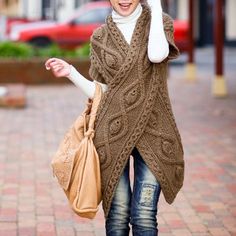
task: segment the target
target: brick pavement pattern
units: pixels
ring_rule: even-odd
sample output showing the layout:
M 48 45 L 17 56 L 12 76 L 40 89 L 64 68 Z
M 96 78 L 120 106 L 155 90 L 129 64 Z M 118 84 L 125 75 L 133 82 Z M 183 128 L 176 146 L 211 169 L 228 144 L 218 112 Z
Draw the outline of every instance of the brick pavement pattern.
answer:
M 64 194 L 53 177 L 50 165 L 50 160 L 66 130 L 82 109 L 86 99 L 76 87 L 68 85 L 44 86 L 27 87 L 27 97 L 28 103 L 26 109 L 0 109 L 0 121 L 1 125 L 0 138 L 0 236 L 85 236 L 105 236 L 103 213 L 101 209 L 94 220 L 88 220 L 80 218 L 73 214 L 69 208 Z M 198 82 L 190 84 L 182 80 L 183 69 L 180 65 L 180 68 L 171 70 L 169 83 L 170 93 L 174 111 L 182 137 L 185 151 L 186 169 L 184 186 L 173 205 L 166 204 L 162 196 L 159 205 L 158 219 L 160 236 L 223 236 L 236 235 L 236 129 L 236 81 L 233 76 L 228 79 L 229 96 L 224 99 L 214 99 L 210 93 L 211 80 L 209 75 L 199 75 Z

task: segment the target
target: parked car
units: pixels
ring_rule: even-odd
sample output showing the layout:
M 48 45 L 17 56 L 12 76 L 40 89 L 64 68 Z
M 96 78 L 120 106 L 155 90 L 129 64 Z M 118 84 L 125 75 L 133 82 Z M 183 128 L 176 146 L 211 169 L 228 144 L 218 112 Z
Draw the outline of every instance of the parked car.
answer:
M 11 17 L 0 14 L 0 41 L 3 40 L 7 39 L 9 36 L 10 30 L 11 32 L 12 27 L 17 25 L 22 24 L 38 21 L 39 20 L 35 19 L 33 20 L 22 17 Z
M 12 28 L 9 39 L 15 41 L 28 42 L 38 46 L 46 46 L 52 43 L 56 43 L 62 46 L 69 47 L 73 48 L 85 42 L 89 41 L 90 37 L 95 29 L 101 25 L 105 23 L 105 18 L 111 11 L 110 3 L 108 2 L 98 1 L 100 2 L 91 2 L 84 5 L 78 9 L 72 17 L 64 22 L 42 21 L 29 24 L 23 24 Z
M 7 27 L 6 33 L 9 34 L 13 26 L 14 28 L 16 25 L 27 24 L 39 21 L 38 19 L 31 19 L 33 20 L 23 17 L 7 17 L 7 25 L 6 29 Z
M 28 42 L 38 46 L 46 46 L 52 43 L 56 43 L 62 47 L 73 48 L 85 42 L 89 41 L 90 37 L 95 29 L 101 25 L 105 23 L 105 19 L 111 11 L 111 7 L 109 1 L 100 1 L 96 2 L 91 2 L 86 4 L 79 8 L 71 18 L 66 21 L 61 23 L 53 21 L 42 21 L 33 23 L 18 25 L 12 28 L 10 35 L 10 40 L 25 42 Z M 181 21 L 175 20 L 174 22 L 176 43 L 183 50 L 187 40 L 187 29 L 188 27 L 186 21 Z
M 188 50 L 188 26 L 188 21 L 184 20 L 180 20 L 176 19 L 174 21 L 174 32 L 175 42 L 178 47 L 180 50 L 180 51 L 184 52 Z

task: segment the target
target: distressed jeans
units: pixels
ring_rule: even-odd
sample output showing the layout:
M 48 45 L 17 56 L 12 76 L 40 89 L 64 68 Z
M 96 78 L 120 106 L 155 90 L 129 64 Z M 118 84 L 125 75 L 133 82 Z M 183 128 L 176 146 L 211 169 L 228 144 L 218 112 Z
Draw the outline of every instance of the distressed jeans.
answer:
M 157 206 L 159 199 L 161 188 L 159 184 L 156 179 L 146 165 L 141 156 L 135 147 L 131 155 L 134 157 L 134 180 L 133 191 L 131 191 L 129 173 L 129 160 L 126 166 L 118 184 L 114 197 L 112 201 L 110 210 L 107 218 L 106 219 L 106 236 L 128 236 L 130 229 L 129 225 L 131 224 L 132 228 L 133 236 L 154 236 L 158 235 L 157 222 L 156 216 L 157 214 Z

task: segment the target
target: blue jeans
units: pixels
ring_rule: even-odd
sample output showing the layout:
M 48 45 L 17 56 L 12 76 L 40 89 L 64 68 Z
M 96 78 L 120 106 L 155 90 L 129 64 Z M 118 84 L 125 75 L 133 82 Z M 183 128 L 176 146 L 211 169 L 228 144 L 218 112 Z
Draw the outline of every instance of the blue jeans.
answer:
M 146 165 L 141 156 L 135 147 L 131 155 L 134 157 L 134 180 L 133 191 L 131 191 L 129 173 L 129 160 L 121 177 L 116 190 L 106 222 L 106 236 L 128 236 L 130 229 L 129 224 L 133 225 L 132 226 L 132 231 L 134 236 L 154 236 L 158 235 L 157 222 L 156 216 L 157 214 L 157 203 L 158 203 L 161 190 L 160 186 L 156 179 Z

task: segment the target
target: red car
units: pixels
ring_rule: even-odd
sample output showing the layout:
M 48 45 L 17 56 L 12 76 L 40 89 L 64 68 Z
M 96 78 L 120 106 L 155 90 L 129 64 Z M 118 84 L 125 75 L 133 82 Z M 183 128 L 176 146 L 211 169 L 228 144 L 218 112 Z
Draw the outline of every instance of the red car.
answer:
M 89 41 L 91 35 L 95 29 L 105 22 L 105 18 L 111 11 L 111 7 L 109 1 L 99 1 L 97 2 L 91 2 L 86 4 L 77 10 L 73 16 L 68 20 L 62 23 L 55 22 L 51 21 L 43 21 L 34 23 L 19 25 L 12 29 L 10 36 L 10 40 L 33 43 L 32 44 L 40 46 L 44 46 L 48 45 L 53 42 L 58 44 L 61 46 L 73 48 L 85 42 Z M 184 48 L 183 46 L 187 40 L 187 23 L 182 21 L 174 21 L 175 32 L 175 36 L 177 45 L 182 49 Z
M 38 21 L 36 20 L 30 20 L 26 18 L 8 17 L 10 18 L 7 18 L 7 22 L 5 23 L 7 23 L 6 28 L 7 29 L 6 32 L 7 36 L 10 32 L 12 27 L 16 26 L 14 25 L 26 24 Z
M 53 21 L 42 21 L 28 24 L 24 24 L 13 27 L 9 36 L 9 39 L 14 41 L 29 42 L 35 45 L 42 46 L 48 45 L 53 42 L 58 44 L 62 46 L 68 46 L 73 47 L 77 46 L 82 43 L 89 41 L 91 35 L 94 29 L 98 27 L 105 22 L 105 18 L 111 12 L 111 7 L 108 1 L 104 2 L 98 1 L 100 2 L 94 2 L 88 3 L 79 8 L 71 18 L 66 21 L 62 23 Z
M 175 42 L 178 47 L 181 51 L 187 51 L 188 49 L 188 22 L 183 20 L 179 20 L 175 19 L 174 22 L 174 27 L 175 31 L 174 32 Z

